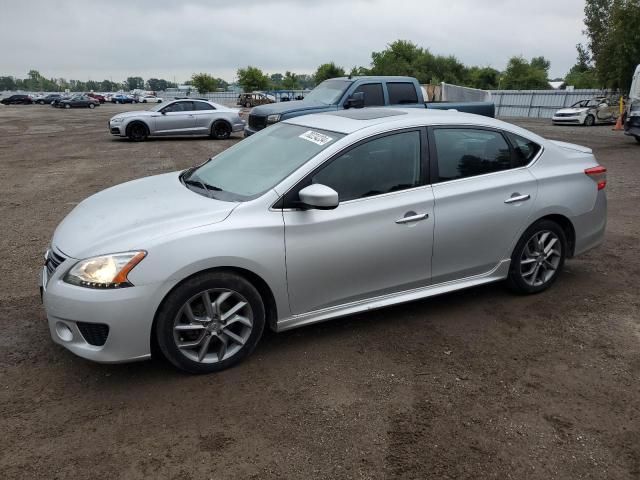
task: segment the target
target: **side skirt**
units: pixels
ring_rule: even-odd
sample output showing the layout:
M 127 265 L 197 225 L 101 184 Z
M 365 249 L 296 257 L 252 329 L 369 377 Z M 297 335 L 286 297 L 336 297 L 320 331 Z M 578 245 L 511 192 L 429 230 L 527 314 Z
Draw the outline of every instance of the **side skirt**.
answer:
M 280 332 L 299 327 L 361 312 L 440 295 L 454 291 L 477 286 L 502 280 L 508 277 L 510 259 L 502 261 L 492 270 L 488 273 L 411 290 L 386 295 L 305 313 L 282 319 L 276 323 L 276 331 Z

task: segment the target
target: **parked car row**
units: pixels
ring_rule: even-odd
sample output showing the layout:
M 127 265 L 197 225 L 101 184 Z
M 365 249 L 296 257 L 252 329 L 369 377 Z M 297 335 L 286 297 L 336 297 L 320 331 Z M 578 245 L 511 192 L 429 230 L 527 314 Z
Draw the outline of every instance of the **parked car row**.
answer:
M 616 122 L 619 114 L 619 108 L 616 102 L 606 97 L 594 97 L 594 98 L 577 102 L 569 107 L 558 110 L 551 119 L 554 125 L 566 124 L 583 125 L 588 127 L 604 123 L 608 124 Z

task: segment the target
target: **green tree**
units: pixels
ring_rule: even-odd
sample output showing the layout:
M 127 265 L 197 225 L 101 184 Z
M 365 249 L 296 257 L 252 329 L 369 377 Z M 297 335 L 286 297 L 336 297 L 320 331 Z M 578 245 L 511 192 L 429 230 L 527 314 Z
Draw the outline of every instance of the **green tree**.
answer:
M 192 84 L 197 91 L 202 94 L 215 91 L 218 87 L 218 83 L 216 79 L 212 76 L 208 74 L 204 73 L 194 73 L 191 78 Z
M 595 69 L 592 64 L 590 56 L 586 48 L 581 44 L 576 45 L 578 52 L 577 62 L 569 71 L 564 80 L 567 85 L 572 86 L 578 89 L 586 89 L 599 88 L 599 83 Z
M 144 81 L 142 77 L 128 77 L 125 81 L 125 89 L 128 90 L 144 89 L 144 85 L 145 85 Z
M 293 90 L 299 88 L 297 75 L 295 73 L 288 71 L 286 71 L 284 76 L 282 80 L 282 87 L 285 89 Z
M 242 87 L 245 92 L 250 92 L 254 90 L 265 90 L 269 88 L 270 81 L 269 77 L 258 68 L 252 66 L 248 66 L 245 68 L 241 68 L 237 70 L 238 84 Z
M 16 90 L 16 82 L 14 78 L 10 76 L 0 76 L 0 91 L 5 90 Z
M 331 62 L 320 65 L 317 69 L 314 75 L 314 79 L 316 84 L 318 84 L 325 80 L 332 78 L 341 77 L 345 76 L 345 72 L 343 68 L 336 66 L 335 62 Z
M 544 65 L 540 60 L 543 57 L 534 58 L 532 64 L 521 56 L 511 58 L 503 75 L 501 82 L 501 88 L 505 89 L 522 90 L 527 90 L 548 89 L 549 87 L 547 70 L 543 69 Z
M 275 73 L 271 75 L 270 74 L 270 78 L 271 86 L 275 89 L 279 89 L 283 88 L 283 82 L 284 76 L 280 73 Z
M 499 87 L 500 73 L 498 70 L 490 67 L 470 67 L 468 70 L 465 86 L 486 90 L 496 89 Z

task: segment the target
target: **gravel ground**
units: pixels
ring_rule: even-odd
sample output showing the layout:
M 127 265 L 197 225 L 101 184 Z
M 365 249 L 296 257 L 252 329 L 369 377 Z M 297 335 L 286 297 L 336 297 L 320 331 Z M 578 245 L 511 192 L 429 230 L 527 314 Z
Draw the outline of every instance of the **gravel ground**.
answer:
M 515 120 L 519 124 L 547 137 L 591 146 L 608 171 L 609 221 L 605 245 L 568 263 L 562 278 L 547 293 L 528 297 L 513 296 L 500 283 L 265 337 L 252 357 L 237 367 L 213 376 L 181 375 L 160 360 L 128 365 L 105 366 L 84 361 L 51 342 L 36 283 L 44 252 L 56 225 L 80 200 L 97 191 L 131 179 L 184 168 L 200 162 L 240 140 L 165 139 L 136 144 L 109 136 L 106 120 L 117 112 L 139 107 L 107 105 L 94 110 L 67 111 L 37 106 L 0 107 L 0 387 L 0 476 L 7 479 L 48 478 L 188 478 L 386 478 L 607 479 L 640 478 L 640 208 L 640 144 L 608 127 L 553 127 L 543 120 Z

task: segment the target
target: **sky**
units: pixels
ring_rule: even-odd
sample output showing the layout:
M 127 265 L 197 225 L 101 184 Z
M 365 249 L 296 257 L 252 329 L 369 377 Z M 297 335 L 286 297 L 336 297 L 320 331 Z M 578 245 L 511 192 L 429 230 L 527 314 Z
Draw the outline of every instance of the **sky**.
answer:
M 527 59 L 542 55 L 551 61 L 550 78 L 564 76 L 576 60 L 576 44 L 582 41 L 584 0 L 202 0 L 54 0 L 3 0 L 0 9 L 3 18 L 0 33 L 0 74 L 24 78 L 32 68 L 49 78 L 122 81 L 128 76 L 154 77 L 181 82 L 197 72 L 206 72 L 233 82 L 237 68 L 253 65 L 270 74 L 278 72 L 313 73 L 319 64 L 332 61 L 348 70 L 355 66 L 370 66 L 371 52 L 384 50 L 388 44 L 398 39 L 408 40 L 437 54 L 454 55 L 466 65 L 490 66 L 502 70 L 511 56 L 522 55 Z

